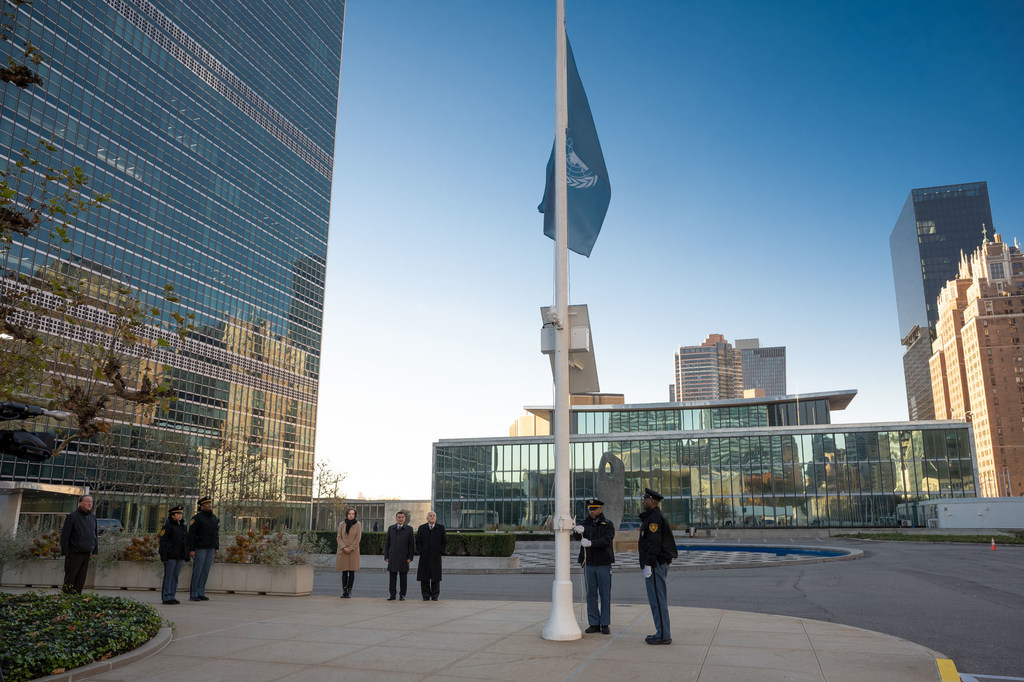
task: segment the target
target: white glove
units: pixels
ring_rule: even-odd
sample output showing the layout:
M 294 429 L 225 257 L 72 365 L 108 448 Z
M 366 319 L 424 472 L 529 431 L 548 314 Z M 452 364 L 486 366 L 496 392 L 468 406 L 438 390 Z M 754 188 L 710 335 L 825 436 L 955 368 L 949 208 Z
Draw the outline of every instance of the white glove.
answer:
M 651 566 L 647 565 L 649 566 L 644 566 L 643 570 L 643 574 L 645 579 L 648 579 L 652 577 L 652 570 Z
M 584 531 L 584 529 L 582 525 L 576 525 L 574 528 L 574 532 L 578 534 L 582 535 Z
M 587 548 L 585 547 L 589 547 L 592 545 L 592 541 L 584 537 L 585 538 L 582 538 L 580 542 L 582 547 Z

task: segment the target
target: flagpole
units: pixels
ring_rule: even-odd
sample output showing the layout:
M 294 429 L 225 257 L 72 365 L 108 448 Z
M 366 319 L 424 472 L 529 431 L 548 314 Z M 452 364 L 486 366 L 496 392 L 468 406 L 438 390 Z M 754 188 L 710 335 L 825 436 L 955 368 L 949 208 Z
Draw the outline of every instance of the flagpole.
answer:
M 555 193 L 555 307 L 554 404 L 553 425 L 555 452 L 555 509 L 553 528 L 555 535 L 555 576 L 552 588 L 552 604 L 548 621 L 542 633 L 543 639 L 563 641 L 580 639 L 582 634 L 573 611 L 572 588 L 569 563 L 570 536 L 573 526 L 569 503 L 569 355 L 570 327 L 568 297 L 566 135 L 568 120 L 564 0 L 556 0 L 556 110 L 554 155 Z

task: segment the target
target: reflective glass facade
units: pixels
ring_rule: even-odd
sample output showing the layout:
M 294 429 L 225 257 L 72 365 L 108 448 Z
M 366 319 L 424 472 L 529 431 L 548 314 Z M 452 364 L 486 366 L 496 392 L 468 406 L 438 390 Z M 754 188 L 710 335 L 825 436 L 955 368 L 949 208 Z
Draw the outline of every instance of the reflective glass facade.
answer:
M 156 361 L 169 366 L 178 398 L 170 410 L 134 427 L 124 418 L 105 445 L 87 442 L 42 465 L 0 459 L 0 479 L 93 485 L 99 513 L 119 516 L 117 478 L 133 478 L 139 461 L 161 461 L 173 440 L 175 464 L 147 483 L 150 499 L 133 498 L 139 520 L 150 526 L 161 520 L 168 500 L 208 493 L 216 497 L 225 484 L 199 480 L 200 461 L 216 472 L 216 458 L 228 452 L 260 462 L 257 490 L 247 491 L 251 520 L 271 519 L 295 528 L 309 525 L 329 210 L 345 0 L 296 0 L 285 3 L 262 0 L 35 0 L 20 31 L 48 57 L 40 71 L 44 85 L 22 91 L 9 86 L 0 93 L 0 156 L 49 138 L 60 148 L 46 162 L 56 167 L 81 166 L 90 179 L 90 189 L 112 195 L 109 207 L 89 211 L 57 253 L 46 240 L 29 238 L 13 248 L 7 265 L 29 275 L 50 269 L 73 270 L 100 282 L 129 284 L 139 290 L 144 301 L 157 303 L 165 283 L 175 286 L 183 311 L 196 314 L 196 333 L 176 347 L 159 351 Z M 102 447 L 113 456 L 105 490 L 76 453 Z
M 682 410 L 640 409 L 608 411 L 619 416 L 607 423 L 633 427 L 571 436 L 571 509 L 580 514 L 586 498 L 598 495 L 602 476 L 612 476 L 617 468 L 623 472 L 625 520 L 631 520 L 639 510 L 643 488 L 652 487 L 666 496 L 662 506 L 670 521 L 678 526 L 748 527 L 893 526 L 907 504 L 926 499 L 976 496 L 976 478 L 970 429 L 966 424 L 924 423 L 769 426 L 761 405 L 750 405 L 741 418 L 750 420 L 750 425 L 715 425 L 702 419 L 708 413 Z M 433 503 L 442 522 L 453 527 L 502 525 L 532 527 L 543 525 L 554 512 L 554 447 L 551 437 L 445 440 L 434 443 Z M 787 404 L 775 411 L 788 412 Z
M 928 359 L 932 355 L 931 343 L 938 318 L 937 298 L 946 281 L 955 279 L 962 253 L 971 253 L 982 244 L 985 229 L 990 237 L 994 232 L 986 181 L 954 185 L 913 189 L 890 235 L 890 247 L 901 338 L 909 349 L 904 360 L 904 371 L 907 384 L 908 410 L 911 420 L 933 419 L 935 414 L 929 379 Z

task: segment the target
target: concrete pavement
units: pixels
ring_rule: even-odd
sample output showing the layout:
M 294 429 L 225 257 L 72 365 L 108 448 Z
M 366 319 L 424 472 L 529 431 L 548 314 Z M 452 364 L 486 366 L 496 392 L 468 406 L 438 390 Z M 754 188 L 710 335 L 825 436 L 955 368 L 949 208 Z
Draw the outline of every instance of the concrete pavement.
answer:
M 147 658 L 102 671 L 91 680 L 165 680 L 373 680 L 621 680 L 643 676 L 688 682 L 778 681 L 859 682 L 890 680 L 931 682 L 959 680 L 954 667 L 937 651 L 887 635 L 815 620 L 714 609 L 671 607 L 673 645 L 649 646 L 643 638 L 654 631 L 647 605 L 613 605 L 611 635 L 586 635 L 573 642 L 549 642 L 540 637 L 551 607 L 547 603 L 450 600 L 424 602 L 413 592 L 405 602 L 366 597 L 274 597 L 250 595 L 213 595 L 210 602 L 161 605 L 158 592 L 121 592 L 137 600 L 154 604 L 175 626 L 170 642 Z M 585 606 L 575 605 L 578 621 L 586 627 Z

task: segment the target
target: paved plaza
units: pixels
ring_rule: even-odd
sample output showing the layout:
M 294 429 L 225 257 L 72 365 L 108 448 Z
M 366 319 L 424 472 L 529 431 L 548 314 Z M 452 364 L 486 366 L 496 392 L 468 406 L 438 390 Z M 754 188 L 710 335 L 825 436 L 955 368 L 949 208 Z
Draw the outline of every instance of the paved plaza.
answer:
M 816 682 L 941 681 L 958 679 L 940 675 L 939 652 L 891 636 L 820 621 L 713 609 L 673 607 L 673 645 L 647 646 L 643 637 L 652 632 L 650 612 L 646 605 L 616 605 L 612 635 L 587 635 L 576 641 L 554 642 L 540 638 L 551 606 L 536 602 L 444 600 L 426 603 L 415 597 L 404 602 L 365 597 L 342 600 L 326 596 L 292 598 L 249 595 L 213 595 L 209 602 L 164 606 L 155 592 L 131 592 L 131 598 L 154 604 L 176 626 L 155 641 L 145 657 L 110 669 L 123 661 L 101 662 L 94 680 L 116 681 L 241 680 L 255 682 L 266 680 L 427 681 L 454 680 L 624 680 L 641 676 L 683 682 L 734 682 L 738 680 Z

